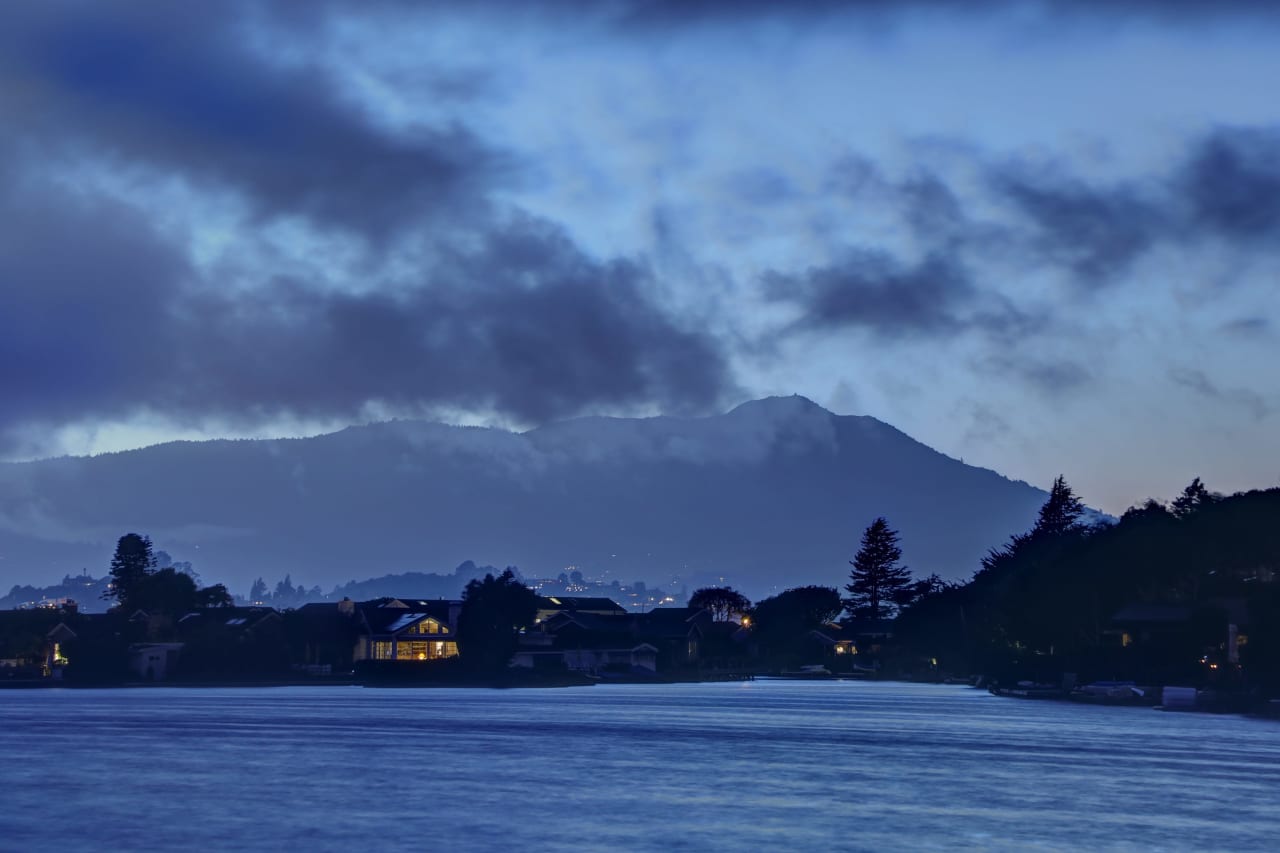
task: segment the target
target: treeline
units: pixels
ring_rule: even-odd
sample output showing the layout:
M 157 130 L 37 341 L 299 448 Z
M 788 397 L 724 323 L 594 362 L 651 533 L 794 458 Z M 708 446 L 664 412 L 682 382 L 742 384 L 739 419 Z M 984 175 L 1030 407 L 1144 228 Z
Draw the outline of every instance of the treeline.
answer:
M 753 604 L 730 587 L 696 590 L 689 604 L 710 610 L 718 619 L 742 619 L 755 661 L 790 666 L 814 661 L 813 631 L 824 631 L 856 644 L 860 666 L 872 662 L 885 674 L 914 677 L 973 676 L 1058 683 L 1070 672 L 1081 681 L 1115 679 L 1154 684 L 1185 684 L 1280 695 L 1280 488 L 1225 496 L 1210 491 L 1198 478 L 1168 504 L 1153 499 L 1126 512 L 1116 523 L 1096 522 L 1063 478 L 1058 477 L 1032 528 L 991 549 L 968 582 L 948 583 L 933 575 L 918 578 L 901 561 L 898 533 L 881 517 L 866 528 L 843 593 L 833 588 L 805 585 Z
M 1050 677 L 1062 671 L 1078 672 L 1082 677 L 1203 680 L 1209 675 L 1260 685 L 1280 686 L 1280 587 L 1273 581 L 1280 562 L 1280 488 L 1225 496 L 1210 492 L 1198 478 L 1168 505 L 1152 499 L 1126 512 L 1116 524 L 1083 524 L 1081 503 L 1059 477 L 1033 529 L 990 551 L 969 583 L 941 586 L 905 608 L 894 624 L 894 646 L 903 667 L 927 658 L 945 671 Z M 1168 627 L 1177 639 L 1162 647 L 1163 657 L 1148 654 L 1112 620 L 1116 613 L 1135 605 L 1176 605 L 1188 615 L 1183 624 Z M 1232 666 L 1227 625 L 1233 617 L 1248 625 L 1247 641 L 1239 646 L 1239 667 Z

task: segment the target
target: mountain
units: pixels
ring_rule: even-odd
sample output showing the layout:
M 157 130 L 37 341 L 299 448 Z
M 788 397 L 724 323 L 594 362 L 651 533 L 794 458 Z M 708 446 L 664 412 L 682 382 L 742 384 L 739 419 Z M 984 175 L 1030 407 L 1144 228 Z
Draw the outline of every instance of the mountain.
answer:
M 13 583 L 105 570 L 117 538 L 127 531 L 149 534 L 158 546 L 191 562 L 207 582 L 220 581 L 240 590 L 260 576 L 326 586 L 393 572 L 441 570 L 468 560 L 519 567 L 527 575 L 554 575 L 572 565 L 590 576 L 670 582 L 675 575 L 691 587 L 723 578 L 754 596 L 803 583 L 843 584 L 864 527 L 881 514 L 901 533 L 905 561 L 918 573 L 968 578 L 987 549 L 1030 527 L 1045 492 L 942 455 L 873 417 L 835 415 L 801 397 L 759 399 L 712 418 L 588 418 L 560 422 L 522 433 L 411 421 L 379 423 L 303 439 L 176 442 L 123 453 L 0 464 L 0 582 Z

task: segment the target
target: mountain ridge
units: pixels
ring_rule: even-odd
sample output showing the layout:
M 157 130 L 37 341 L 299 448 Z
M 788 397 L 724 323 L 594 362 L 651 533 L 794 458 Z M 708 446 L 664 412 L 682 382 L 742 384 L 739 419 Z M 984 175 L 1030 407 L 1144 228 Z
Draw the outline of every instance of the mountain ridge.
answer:
M 117 536 L 131 530 L 147 533 L 162 547 L 193 562 L 202 575 L 240 586 L 255 577 L 285 574 L 322 585 L 393 571 L 429 570 L 473 559 L 496 565 L 518 565 L 527 575 L 554 575 L 569 565 L 603 578 L 701 583 L 723 578 L 757 594 L 805 583 L 841 584 L 865 524 L 882 514 L 901 532 L 906 560 L 918 573 L 967 578 L 987 549 L 1030 526 L 1045 492 L 941 454 L 894 427 L 869 416 L 835 415 L 804 397 L 792 396 L 750 401 L 709 417 L 577 418 L 519 432 L 406 419 L 359 425 L 308 438 L 179 441 L 113 454 L 0 464 L 0 570 L 14 580 L 19 566 L 57 576 L 105 566 Z

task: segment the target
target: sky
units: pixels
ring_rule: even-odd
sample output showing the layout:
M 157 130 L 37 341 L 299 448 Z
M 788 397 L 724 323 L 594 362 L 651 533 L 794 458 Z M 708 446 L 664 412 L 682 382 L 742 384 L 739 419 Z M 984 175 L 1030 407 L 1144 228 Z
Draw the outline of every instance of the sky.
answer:
M 1118 0 L 1114 2 L 794 2 L 486 0 L 469 4 L 402 2 L 52 2 L 6 8 L 0 41 L 0 460 L 113 451 L 178 438 L 303 435 L 396 416 L 521 429 L 580 415 L 705 415 L 760 396 L 799 393 L 840 414 L 872 414 L 944 453 L 1044 487 L 1062 473 L 1087 503 L 1115 513 L 1148 497 L 1171 498 L 1196 475 L 1223 492 L 1280 484 L 1280 98 L 1280 12 L 1273 3 Z

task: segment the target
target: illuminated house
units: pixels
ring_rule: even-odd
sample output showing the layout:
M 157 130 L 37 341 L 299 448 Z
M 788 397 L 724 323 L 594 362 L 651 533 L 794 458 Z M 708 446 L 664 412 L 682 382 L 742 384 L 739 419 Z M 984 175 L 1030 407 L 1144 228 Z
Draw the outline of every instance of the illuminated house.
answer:
M 395 661 L 428 661 L 457 656 L 456 629 L 462 602 L 445 600 L 429 601 L 410 599 L 381 599 L 356 606 L 359 631 L 354 660 Z
M 858 636 L 849 628 L 836 623 L 827 623 L 813 630 L 808 633 L 807 639 L 826 654 L 831 655 L 854 655 L 858 653 L 857 642 Z

